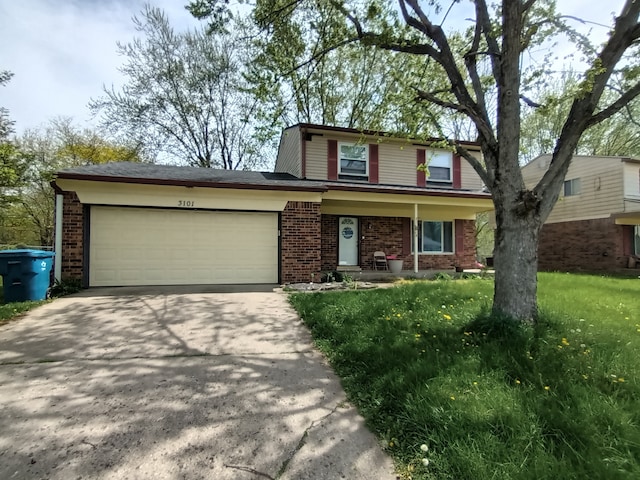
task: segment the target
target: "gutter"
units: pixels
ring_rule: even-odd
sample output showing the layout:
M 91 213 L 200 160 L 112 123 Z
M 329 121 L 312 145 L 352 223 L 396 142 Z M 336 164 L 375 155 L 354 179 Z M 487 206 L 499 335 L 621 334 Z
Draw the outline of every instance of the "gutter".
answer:
M 194 187 L 236 189 L 249 189 L 291 191 L 316 192 L 324 192 L 328 189 L 324 185 L 320 186 L 312 185 L 309 186 L 278 184 L 244 183 L 224 182 L 215 182 L 161 179 L 126 177 L 119 177 L 96 175 L 91 175 L 68 173 L 60 173 L 56 178 L 63 179 L 102 182 L 136 184 Z

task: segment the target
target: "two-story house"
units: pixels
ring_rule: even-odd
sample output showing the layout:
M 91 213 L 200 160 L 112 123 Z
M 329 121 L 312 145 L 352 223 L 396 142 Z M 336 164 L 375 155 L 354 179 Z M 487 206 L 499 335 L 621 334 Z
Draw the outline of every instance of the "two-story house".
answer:
M 373 269 L 373 253 L 379 250 L 403 260 L 405 269 L 416 270 L 473 266 L 475 259 L 475 217 L 478 212 L 492 210 L 492 201 L 472 167 L 448 150 L 434 148 L 428 143 L 391 137 L 381 133 L 314 125 L 297 125 L 283 131 L 274 173 L 231 171 L 147 164 L 121 163 L 88 166 L 59 171 L 54 182 L 57 198 L 56 245 L 56 277 L 82 279 L 85 286 L 282 283 L 311 281 L 323 271 Z M 478 145 L 469 142 L 465 147 L 480 156 Z M 428 163 L 429 175 L 416 166 Z
M 640 159 L 620 157 L 575 156 L 565 178 L 564 186 L 559 199 L 541 230 L 539 245 L 539 268 L 543 270 L 578 271 L 612 271 L 629 266 L 629 259 L 640 254 Z M 535 159 L 525 166 L 522 171 L 526 185 L 531 188 L 541 179 L 549 164 L 551 156 L 545 155 Z

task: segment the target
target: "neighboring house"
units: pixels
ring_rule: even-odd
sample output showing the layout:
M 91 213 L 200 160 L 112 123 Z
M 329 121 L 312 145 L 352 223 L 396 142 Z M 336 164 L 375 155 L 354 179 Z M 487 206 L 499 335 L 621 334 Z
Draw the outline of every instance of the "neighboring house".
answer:
M 628 266 L 630 257 L 640 255 L 640 159 L 617 157 L 575 156 L 565 178 L 563 191 L 541 231 L 539 245 L 539 269 L 544 270 L 577 271 L 614 271 Z M 551 156 L 547 155 L 536 158 L 522 169 L 526 186 L 531 187 L 539 181 L 547 169 Z
M 433 149 L 427 144 L 412 140 L 392 138 L 379 133 L 312 125 L 298 125 L 284 130 L 274 173 L 231 171 L 131 163 L 116 163 L 81 167 L 60 171 L 53 184 L 57 194 L 57 278 L 80 278 L 85 286 L 276 283 L 317 281 L 321 271 L 373 269 L 373 252 L 380 250 L 404 260 L 404 269 L 445 269 L 457 264 L 469 268 L 475 263 L 475 213 L 493 209 L 490 195 L 482 191 L 482 182 L 468 164 L 448 151 Z M 415 167 L 429 160 L 429 177 Z M 479 145 L 469 143 L 464 146 L 479 156 Z M 412 252 L 417 237 L 417 263 Z

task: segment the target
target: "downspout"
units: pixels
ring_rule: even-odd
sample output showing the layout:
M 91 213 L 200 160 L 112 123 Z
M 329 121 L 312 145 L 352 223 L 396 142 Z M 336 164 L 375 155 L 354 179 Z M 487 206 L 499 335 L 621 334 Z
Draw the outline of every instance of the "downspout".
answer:
M 418 259 L 418 254 L 419 256 L 418 249 L 419 251 L 418 244 L 419 239 L 418 230 L 418 204 L 414 204 L 414 219 L 413 223 L 414 249 L 414 273 L 418 273 L 419 269 L 418 264 L 419 264 Z
M 63 221 L 63 194 L 56 194 L 55 205 L 55 229 L 54 233 L 55 243 L 54 252 L 55 256 L 54 267 L 54 277 L 59 282 L 61 281 L 62 267 L 62 245 L 63 227 L 62 229 Z

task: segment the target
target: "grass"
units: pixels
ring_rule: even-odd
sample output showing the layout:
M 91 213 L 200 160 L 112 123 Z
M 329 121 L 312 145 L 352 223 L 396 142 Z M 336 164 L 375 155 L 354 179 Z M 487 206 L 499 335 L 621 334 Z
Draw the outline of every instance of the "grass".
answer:
M 384 290 L 291 295 L 291 301 L 311 330 L 317 343 L 341 378 L 346 392 L 395 460 L 401 478 L 424 479 L 640 479 L 640 390 L 637 375 L 640 370 L 640 280 L 559 274 L 539 274 L 539 298 L 541 315 L 538 327 L 525 327 L 488 314 L 493 286 L 491 280 L 475 279 L 452 281 L 414 282 Z
M 5 304 L 4 298 L 2 278 L 0 275 L 0 326 L 18 317 L 22 314 L 47 302 L 45 301 L 37 301 L 17 302 Z

